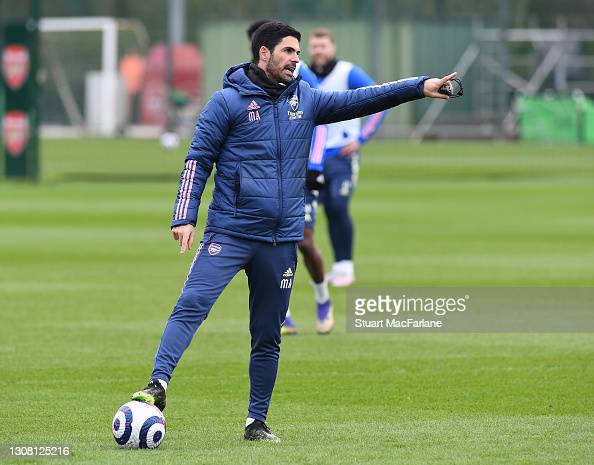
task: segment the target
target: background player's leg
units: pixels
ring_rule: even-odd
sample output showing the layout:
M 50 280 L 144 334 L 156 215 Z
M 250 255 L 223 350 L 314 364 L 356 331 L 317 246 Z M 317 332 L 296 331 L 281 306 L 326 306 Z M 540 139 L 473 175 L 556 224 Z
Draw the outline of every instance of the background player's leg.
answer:
M 219 234 L 206 234 L 192 265 L 181 294 L 167 323 L 158 349 L 155 358 L 151 379 L 157 378 L 169 382 L 172 373 L 201 323 L 208 315 L 214 303 L 223 290 L 239 270 L 243 268 L 250 257 L 251 249 L 248 241 Z
M 354 236 L 354 226 L 349 209 L 353 188 L 352 175 L 350 171 L 344 171 L 331 176 L 324 198 L 324 206 L 328 221 L 328 230 L 334 254 L 335 260 L 330 276 L 330 282 L 335 286 L 349 286 L 354 280 L 353 252 Z
M 349 208 L 352 186 L 350 179 L 343 179 L 337 186 L 336 192 L 329 196 L 329 200 L 325 205 L 325 209 L 328 220 L 328 228 L 331 241 L 336 262 L 344 260 L 352 260 L 353 252 L 354 226 L 350 215 Z
M 302 254 L 304 262 L 312 280 L 316 296 L 326 290 L 325 295 L 328 296 L 324 301 L 329 300 L 329 295 L 327 291 L 327 283 L 325 279 L 324 270 L 323 259 L 319 250 L 315 244 L 313 236 L 313 229 L 315 224 L 318 196 L 318 191 L 306 190 L 305 200 L 304 235 L 304 239 L 297 244 Z M 292 335 L 297 334 L 296 324 L 289 310 L 281 330 L 281 335 Z
M 250 375 L 250 396 L 248 416 L 261 421 L 265 421 L 276 378 L 281 338 L 281 325 L 284 320 L 288 306 L 297 262 L 297 248 L 295 242 L 274 244 L 260 243 L 253 257 L 246 267 L 250 293 L 249 300 L 250 312 L 251 354 L 249 371 Z
M 327 334 L 333 329 L 334 325 L 333 308 L 328 289 L 328 283 L 324 271 L 324 265 L 322 256 L 314 241 L 314 232 L 313 227 L 306 227 L 304 230 L 304 239 L 299 242 L 299 248 L 302 254 L 305 264 L 312 279 L 312 285 L 314 289 L 317 311 L 316 331 L 320 334 Z
M 324 280 L 324 268 L 323 259 L 319 250 L 316 246 L 314 240 L 314 233 L 312 228 L 304 228 L 304 239 L 299 242 L 299 249 L 302 254 L 305 265 L 314 283 L 322 283 Z

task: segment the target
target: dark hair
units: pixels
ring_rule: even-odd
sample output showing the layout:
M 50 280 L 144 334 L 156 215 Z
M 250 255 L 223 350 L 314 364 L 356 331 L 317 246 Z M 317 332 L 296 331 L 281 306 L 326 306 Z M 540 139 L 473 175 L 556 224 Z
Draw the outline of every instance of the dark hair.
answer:
M 326 37 L 333 43 L 335 43 L 334 37 L 332 33 L 329 29 L 321 27 L 315 29 L 310 33 L 310 37 L 315 38 L 322 38 Z
M 301 33 L 287 24 L 280 22 L 271 21 L 263 24 L 254 32 L 251 45 L 252 51 L 252 56 L 255 63 L 259 62 L 259 51 L 262 46 L 264 46 L 272 52 L 275 46 L 281 42 L 283 38 L 288 36 L 295 37 L 299 42 L 301 39 Z
M 256 30 L 261 26 L 267 23 L 272 21 L 268 19 L 264 19 L 266 20 L 258 20 L 250 24 L 250 25 L 246 30 L 246 34 L 249 40 L 251 41 Z

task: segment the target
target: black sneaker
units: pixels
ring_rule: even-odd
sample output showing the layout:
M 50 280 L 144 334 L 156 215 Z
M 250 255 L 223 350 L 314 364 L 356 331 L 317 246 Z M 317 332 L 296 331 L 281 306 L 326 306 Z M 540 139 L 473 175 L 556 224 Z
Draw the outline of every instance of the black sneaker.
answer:
M 151 379 L 146 388 L 140 391 L 135 392 L 132 396 L 132 400 L 142 401 L 156 406 L 159 410 L 164 411 L 166 404 L 166 391 L 157 379 Z
M 280 438 L 273 434 L 268 427 L 264 422 L 258 420 L 254 420 L 251 424 L 245 427 L 244 438 L 247 440 L 253 440 L 280 441 Z

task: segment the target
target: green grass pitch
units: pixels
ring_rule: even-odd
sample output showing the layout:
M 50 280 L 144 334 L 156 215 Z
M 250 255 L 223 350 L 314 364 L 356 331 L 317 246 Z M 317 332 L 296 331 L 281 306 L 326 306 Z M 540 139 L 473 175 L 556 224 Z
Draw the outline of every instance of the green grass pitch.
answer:
M 245 443 L 241 438 L 247 403 L 249 343 L 246 278 L 240 273 L 220 298 L 179 365 L 169 390 L 167 435 L 160 449 L 151 451 L 120 450 L 111 436 L 110 424 L 116 409 L 146 382 L 162 329 L 180 290 L 193 254 L 180 257 L 168 228 L 185 146 L 173 153 L 163 152 L 155 141 L 101 140 L 51 140 L 42 142 L 43 183 L 0 182 L 0 444 L 63 443 L 73 446 L 73 463 L 178 464 L 442 464 L 561 465 L 594 463 L 594 335 L 588 334 L 355 334 L 345 332 L 345 292 L 332 290 L 338 322 L 330 337 L 316 336 L 312 293 L 303 264 L 298 269 L 291 306 L 301 334 L 283 341 L 279 374 L 268 421 L 283 441 L 278 444 Z M 356 224 L 357 286 L 590 286 L 594 284 L 594 155 L 591 149 L 490 143 L 420 144 L 377 142 L 366 148 L 353 208 Z M 317 236 L 328 264 L 331 258 L 322 214 Z M 202 225 L 209 199 L 205 197 L 199 216 Z

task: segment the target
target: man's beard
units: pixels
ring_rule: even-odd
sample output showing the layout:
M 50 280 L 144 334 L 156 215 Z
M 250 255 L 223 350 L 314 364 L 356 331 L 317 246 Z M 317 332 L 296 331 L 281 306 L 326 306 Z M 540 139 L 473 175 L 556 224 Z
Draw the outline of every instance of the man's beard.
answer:
M 292 77 L 287 78 L 282 74 L 285 68 L 280 68 L 275 61 L 273 55 L 267 64 L 266 69 L 266 73 L 269 77 L 269 78 L 275 82 L 286 85 L 292 81 Z

